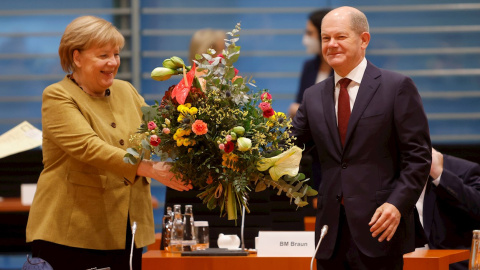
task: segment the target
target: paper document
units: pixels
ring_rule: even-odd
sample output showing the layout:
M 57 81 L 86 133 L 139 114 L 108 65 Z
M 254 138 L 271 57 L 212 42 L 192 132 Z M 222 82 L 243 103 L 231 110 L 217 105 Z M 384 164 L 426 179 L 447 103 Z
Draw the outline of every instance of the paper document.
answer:
M 24 121 L 15 127 L 0 136 L 0 158 L 4 158 L 4 157 L 25 151 L 38 147 L 42 145 L 42 131 L 36 128 L 28 122 Z

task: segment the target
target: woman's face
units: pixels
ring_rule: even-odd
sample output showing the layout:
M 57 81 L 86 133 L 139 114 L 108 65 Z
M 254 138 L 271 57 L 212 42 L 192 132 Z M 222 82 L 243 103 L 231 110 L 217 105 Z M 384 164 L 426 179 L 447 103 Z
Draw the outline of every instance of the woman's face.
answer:
M 305 33 L 302 40 L 302 43 L 306 48 L 307 53 L 320 55 L 321 53 L 320 43 L 319 38 L 319 32 L 312 22 L 309 20 L 307 20 L 305 31 Z
M 80 51 L 76 50 L 74 53 L 74 59 L 76 67 L 75 72 L 75 78 L 80 79 L 82 86 L 96 93 L 102 93 L 112 85 L 120 64 L 120 47 L 108 45 L 103 47 L 93 46 L 88 49 Z

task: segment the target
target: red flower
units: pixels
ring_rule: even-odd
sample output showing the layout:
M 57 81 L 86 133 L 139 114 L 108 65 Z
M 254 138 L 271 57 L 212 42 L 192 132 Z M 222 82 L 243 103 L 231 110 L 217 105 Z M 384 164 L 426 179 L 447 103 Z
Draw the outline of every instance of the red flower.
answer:
M 267 110 L 271 109 L 271 104 L 267 102 L 261 102 L 259 106 L 262 111 L 265 112 Z
M 235 75 L 236 77 L 239 71 L 237 68 L 234 68 Z
M 161 140 L 157 135 L 154 135 L 150 136 L 150 145 L 154 146 L 158 146 L 160 144 Z
M 209 175 L 207 180 L 206 183 L 209 184 L 213 183 L 213 179 L 211 175 Z
M 185 78 L 182 77 L 181 81 L 176 85 L 172 92 L 171 97 L 176 99 L 179 104 L 185 104 L 185 101 L 189 93 L 192 86 L 193 81 L 195 77 L 195 73 L 196 67 L 194 62 L 192 69 L 186 74 Z
M 156 122 L 151 121 L 149 122 L 148 123 L 148 128 L 149 130 L 153 130 L 158 126 L 154 123 Z
M 224 55 L 221 53 L 216 56 L 223 58 L 224 60 Z
M 225 144 L 225 148 L 224 149 L 225 153 L 229 153 L 233 151 L 234 150 L 234 146 L 235 146 L 233 142 L 231 141 L 230 141 Z
M 261 100 L 264 101 L 271 100 L 272 98 L 271 94 L 270 94 L 267 92 L 263 93 L 261 96 Z
M 192 131 L 197 135 L 203 135 L 207 133 L 208 132 L 208 128 L 206 123 L 201 120 L 197 120 L 193 123 L 192 127 Z
M 268 118 L 274 115 L 275 113 L 275 112 L 271 107 L 270 109 L 263 111 L 263 116 L 266 118 Z

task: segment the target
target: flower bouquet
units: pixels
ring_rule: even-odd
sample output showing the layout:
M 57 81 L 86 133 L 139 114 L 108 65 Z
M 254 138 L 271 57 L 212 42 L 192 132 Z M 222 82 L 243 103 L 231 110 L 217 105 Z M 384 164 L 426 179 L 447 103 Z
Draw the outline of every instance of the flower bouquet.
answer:
M 299 208 L 307 205 L 307 197 L 317 195 L 316 191 L 306 184 L 305 176 L 298 172 L 303 149 L 293 145 L 288 131 L 292 123 L 283 112 L 275 112 L 272 107 L 272 96 L 266 89 L 254 92 L 248 88 L 256 82 L 250 77 L 241 77 L 234 65 L 240 54 L 240 46 L 235 45 L 239 39 L 240 23 L 234 29 L 226 34 L 232 38 L 225 40 L 225 49 L 219 54 L 211 48 L 205 54 L 197 55 L 192 67 L 186 67 L 182 59 L 174 56 L 163 61 L 163 66 L 153 70 L 151 75 L 153 79 L 163 81 L 176 74 L 184 75 L 178 84 L 170 87 L 160 102 L 156 101 L 154 105 L 142 107 L 143 123 L 136 134 L 132 135 L 130 139 L 135 147 L 127 150 L 124 161 L 134 164 L 147 155 L 154 154 L 164 161 L 171 160 L 173 172 L 180 178 L 202 191 L 197 195 L 210 210 L 219 206 L 221 215 L 227 214 L 229 220 L 234 220 L 243 205 L 248 213 L 248 194 L 253 190 L 258 192 L 270 187 L 277 189 L 279 196 L 283 191 Z

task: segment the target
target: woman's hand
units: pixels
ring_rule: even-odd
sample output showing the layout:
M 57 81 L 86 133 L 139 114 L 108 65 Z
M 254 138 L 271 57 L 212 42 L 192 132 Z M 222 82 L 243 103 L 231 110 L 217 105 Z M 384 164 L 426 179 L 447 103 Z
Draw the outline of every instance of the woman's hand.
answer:
M 152 178 L 169 187 L 178 191 L 187 191 L 193 188 L 191 184 L 186 185 L 181 179 L 176 178 L 174 174 L 170 170 L 172 166 L 165 162 L 159 162 L 143 160 L 142 159 L 137 170 L 137 175 L 143 176 L 147 177 Z

